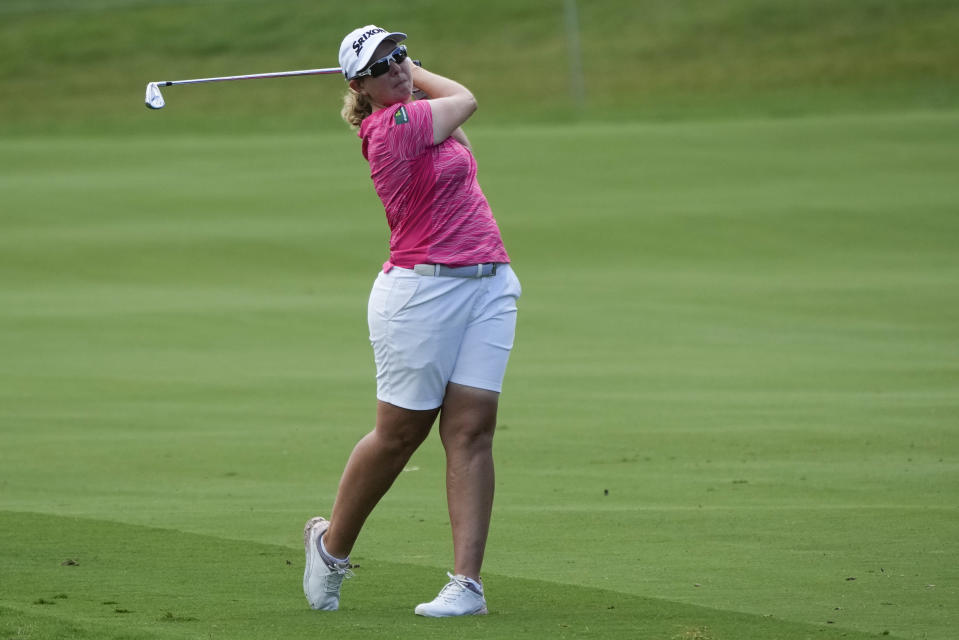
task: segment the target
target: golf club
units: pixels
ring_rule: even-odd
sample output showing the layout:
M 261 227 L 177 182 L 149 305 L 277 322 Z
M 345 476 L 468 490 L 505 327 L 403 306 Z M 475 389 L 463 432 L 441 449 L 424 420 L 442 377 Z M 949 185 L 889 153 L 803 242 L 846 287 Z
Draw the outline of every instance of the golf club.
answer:
M 146 85 L 145 103 L 148 108 L 156 110 L 165 107 L 165 101 L 160 91 L 159 86 L 168 86 L 237 80 L 258 79 L 296 76 L 334 74 L 342 72 L 341 67 L 313 69 L 256 74 L 206 78 L 155 82 L 151 82 Z

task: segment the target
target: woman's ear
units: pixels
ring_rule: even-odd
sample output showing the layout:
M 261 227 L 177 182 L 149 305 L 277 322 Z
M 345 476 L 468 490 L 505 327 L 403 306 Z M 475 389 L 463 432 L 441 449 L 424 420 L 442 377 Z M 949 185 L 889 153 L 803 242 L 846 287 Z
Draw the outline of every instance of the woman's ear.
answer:
M 362 94 L 362 79 L 353 78 L 349 82 L 349 86 L 354 92 Z

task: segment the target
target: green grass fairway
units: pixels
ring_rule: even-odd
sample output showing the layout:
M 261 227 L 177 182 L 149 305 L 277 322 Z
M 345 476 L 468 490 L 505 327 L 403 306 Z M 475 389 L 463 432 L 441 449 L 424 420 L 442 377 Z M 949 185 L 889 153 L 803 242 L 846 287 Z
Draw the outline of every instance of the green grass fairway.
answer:
M 451 561 L 440 443 L 429 439 L 368 523 L 355 552 L 358 576 L 344 587 L 342 612 L 311 613 L 300 591 L 303 521 L 329 510 L 342 465 L 356 440 L 372 426 L 374 382 L 365 318 L 368 289 L 386 253 L 387 229 L 355 137 L 346 132 L 165 135 L 164 122 L 145 114 L 131 135 L 17 136 L 0 144 L 0 639 L 95 638 L 637 638 L 661 640 L 955 639 L 959 627 L 959 111 L 655 124 L 591 124 L 470 129 L 486 190 L 525 290 L 497 438 L 498 490 L 485 575 L 492 614 L 484 619 L 429 621 L 412 616 L 412 607 L 441 588 Z

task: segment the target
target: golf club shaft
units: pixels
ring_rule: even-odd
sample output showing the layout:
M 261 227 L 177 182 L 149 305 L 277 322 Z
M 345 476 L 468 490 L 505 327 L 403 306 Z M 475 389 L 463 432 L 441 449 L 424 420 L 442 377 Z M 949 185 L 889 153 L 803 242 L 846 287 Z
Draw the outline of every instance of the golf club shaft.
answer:
M 168 81 L 157 82 L 157 86 L 168 86 L 188 84 L 251 79 L 259 79 L 280 77 L 314 75 L 342 73 L 341 68 L 333 68 L 313 69 L 290 71 L 243 75 Z
M 154 110 L 161 109 L 166 105 L 159 88 L 161 86 L 166 87 L 171 86 L 236 80 L 261 79 L 295 76 L 326 75 L 342 73 L 342 68 L 322 68 L 266 73 L 203 78 L 168 81 L 151 82 L 147 84 L 145 95 L 145 103 L 147 107 Z M 419 60 L 413 60 L 413 64 L 420 66 Z

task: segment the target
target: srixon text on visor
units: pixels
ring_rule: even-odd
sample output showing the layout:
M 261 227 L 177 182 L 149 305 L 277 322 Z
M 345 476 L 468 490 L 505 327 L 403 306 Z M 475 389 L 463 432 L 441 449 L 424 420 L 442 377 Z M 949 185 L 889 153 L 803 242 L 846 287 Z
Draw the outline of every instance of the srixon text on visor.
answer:
M 377 28 L 366 32 L 358 39 L 353 43 L 352 47 L 355 51 L 356 55 L 359 56 L 365 42 L 367 40 L 372 36 L 378 33 L 385 32 L 385 30 L 381 28 Z

